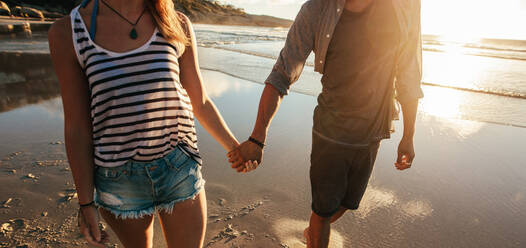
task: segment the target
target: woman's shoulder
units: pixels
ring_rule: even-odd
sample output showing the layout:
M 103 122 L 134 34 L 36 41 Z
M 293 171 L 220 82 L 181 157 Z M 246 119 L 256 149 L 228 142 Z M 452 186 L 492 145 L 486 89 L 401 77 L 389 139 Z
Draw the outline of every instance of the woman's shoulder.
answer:
M 185 14 L 183 12 L 177 11 L 176 12 L 181 26 L 185 33 L 190 37 L 192 37 L 193 30 L 193 26 L 191 21 L 189 17 Z
M 179 20 L 180 20 L 182 25 L 184 26 L 182 27 L 191 27 L 192 25 L 192 23 L 190 19 L 187 15 L 180 11 L 176 11 L 177 16 L 178 15 Z
M 48 37 L 50 53 L 52 57 L 56 57 L 61 59 L 65 59 L 69 60 L 76 61 L 76 54 L 75 49 L 73 43 L 72 33 L 73 33 L 71 20 L 69 15 L 61 18 L 55 21 L 50 27 L 48 31 Z
M 48 31 L 48 38 L 50 42 L 53 41 L 67 40 L 66 38 L 70 36 L 72 32 L 71 29 L 71 20 L 69 15 L 61 18 L 55 21 L 50 27 Z

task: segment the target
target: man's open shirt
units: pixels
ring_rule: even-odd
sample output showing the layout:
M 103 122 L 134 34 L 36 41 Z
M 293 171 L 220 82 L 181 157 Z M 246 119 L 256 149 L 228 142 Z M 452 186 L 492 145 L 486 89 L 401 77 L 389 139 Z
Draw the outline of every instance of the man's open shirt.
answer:
M 314 70 L 323 74 L 324 70 L 326 54 L 336 25 L 344 8 L 345 0 L 308 0 L 302 7 L 289 31 L 286 42 L 272 71 L 265 82 L 272 85 L 283 95 L 288 94 L 291 84 L 298 80 L 308 56 L 313 50 L 315 57 Z M 421 89 L 422 67 L 422 52 L 420 22 L 420 0 L 392 0 L 394 5 L 400 27 L 402 38 L 397 51 L 394 55 L 396 62 L 395 75 L 396 97 L 401 103 L 424 97 Z M 386 59 L 394 59 L 387 56 Z

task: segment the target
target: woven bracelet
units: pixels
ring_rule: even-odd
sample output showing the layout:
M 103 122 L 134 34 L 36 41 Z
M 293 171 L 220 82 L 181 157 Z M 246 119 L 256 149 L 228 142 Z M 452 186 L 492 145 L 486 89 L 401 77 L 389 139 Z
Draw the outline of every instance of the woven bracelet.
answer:
M 265 144 L 257 140 L 252 137 L 248 137 L 250 138 L 248 140 L 257 145 L 261 148 L 263 149 L 265 145 Z
M 86 207 L 93 205 L 94 205 L 94 201 L 91 201 L 91 202 L 84 204 L 80 204 L 80 203 L 79 201 L 79 205 L 81 208 Z

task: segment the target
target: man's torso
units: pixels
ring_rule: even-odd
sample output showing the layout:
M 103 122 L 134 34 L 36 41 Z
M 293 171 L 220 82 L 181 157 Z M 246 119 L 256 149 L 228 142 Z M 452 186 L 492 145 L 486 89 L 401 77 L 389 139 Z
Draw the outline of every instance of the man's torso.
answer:
M 395 8 L 392 1 L 375 0 L 361 12 L 356 13 L 344 9 L 334 30 L 327 51 L 323 76 L 322 80 L 323 90 L 318 99 L 319 104 L 315 111 L 314 122 L 314 131 L 320 135 L 333 140 L 352 145 L 367 144 L 389 136 L 390 125 L 389 112 L 393 106 L 392 100 L 395 62 L 400 42 L 400 29 Z

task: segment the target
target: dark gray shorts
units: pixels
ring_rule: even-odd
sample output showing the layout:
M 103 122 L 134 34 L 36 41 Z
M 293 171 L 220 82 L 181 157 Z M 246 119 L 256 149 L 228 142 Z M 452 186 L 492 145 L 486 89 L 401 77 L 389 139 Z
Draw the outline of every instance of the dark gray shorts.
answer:
M 322 217 L 330 217 L 338 211 L 340 207 L 351 209 L 357 209 L 367 186 L 372 171 L 379 146 L 379 142 L 372 144 L 368 147 L 360 148 L 356 148 L 334 143 L 313 134 L 312 146 L 310 175 L 312 194 L 312 208 L 313 212 Z

